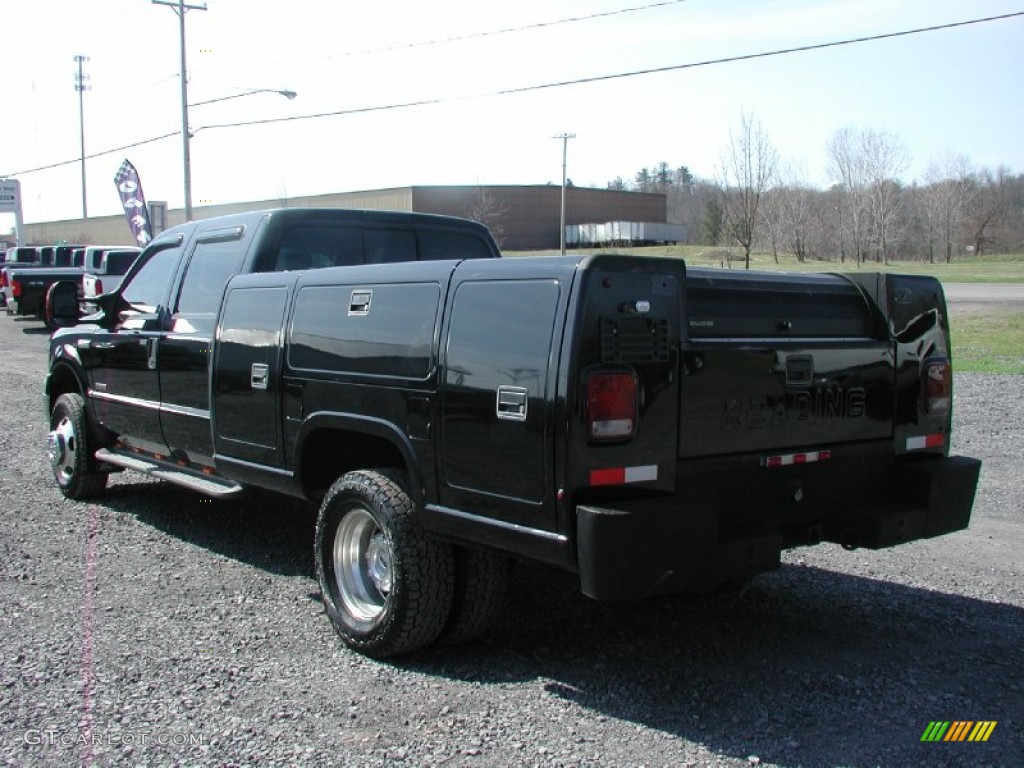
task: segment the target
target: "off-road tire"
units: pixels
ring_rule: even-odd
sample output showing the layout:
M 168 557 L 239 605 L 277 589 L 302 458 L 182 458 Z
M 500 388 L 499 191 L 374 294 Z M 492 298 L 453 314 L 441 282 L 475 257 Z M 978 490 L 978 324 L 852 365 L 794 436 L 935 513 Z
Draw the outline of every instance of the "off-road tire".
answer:
M 506 557 L 488 550 L 456 546 L 455 551 L 455 589 L 451 613 L 441 639 L 446 644 L 463 643 L 477 638 L 486 633 L 495 623 L 503 611 L 509 576 L 510 563 Z
M 375 659 L 414 651 L 434 643 L 446 625 L 452 603 L 455 576 L 452 546 L 425 536 L 414 518 L 414 505 L 405 489 L 405 475 L 385 470 L 376 471 L 362 470 L 348 473 L 334 482 L 320 505 L 315 536 L 315 566 L 325 610 L 340 637 L 350 648 Z

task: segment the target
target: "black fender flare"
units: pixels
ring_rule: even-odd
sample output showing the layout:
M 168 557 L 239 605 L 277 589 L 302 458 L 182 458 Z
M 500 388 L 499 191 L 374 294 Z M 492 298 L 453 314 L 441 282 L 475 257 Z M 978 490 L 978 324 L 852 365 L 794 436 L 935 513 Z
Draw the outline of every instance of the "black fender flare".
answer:
M 302 422 L 295 440 L 295 452 L 292 465 L 295 469 L 295 478 L 299 487 L 303 485 L 301 474 L 304 456 L 303 451 L 309 435 L 320 430 L 329 430 L 361 433 L 381 439 L 395 447 L 402 458 L 412 483 L 408 490 L 418 508 L 423 503 L 423 491 L 418 458 L 409 436 L 395 424 L 380 418 L 345 412 L 319 411 L 308 415 Z
M 82 396 L 88 410 L 90 403 L 85 374 L 81 366 L 81 360 L 75 348 L 69 343 L 53 349 L 50 365 L 44 384 L 44 396 L 46 404 L 47 418 L 56 400 L 60 395 L 71 392 L 76 392 Z M 72 388 L 66 384 L 73 381 L 75 386 Z

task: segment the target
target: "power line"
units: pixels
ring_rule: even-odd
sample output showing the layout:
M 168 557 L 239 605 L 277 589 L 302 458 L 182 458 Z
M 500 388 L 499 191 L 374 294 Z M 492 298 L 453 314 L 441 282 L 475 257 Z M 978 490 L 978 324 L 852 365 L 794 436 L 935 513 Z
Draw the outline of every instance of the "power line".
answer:
M 437 38 L 403 43 L 399 43 L 324 56 L 311 57 L 304 59 L 291 59 L 279 60 L 273 65 L 290 64 L 306 61 L 320 61 L 340 59 L 434 46 L 546 28 L 633 13 L 682 3 L 687 0 L 663 0 L 653 3 L 547 21 L 534 22 L 522 25 Z M 221 68 L 213 71 L 223 71 L 230 68 Z
M 394 110 L 493 97 L 513 95 L 537 91 L 696 68 L 793 54 L 903 37 L 1010 19 L 1024 16 L 1024 10 L 1005 14 L 893 32 L 761 52 L 745 54 L 674 65 L 537 84 L 463 96 L 430 98 L 412 101 L 352 108 L 310 114 L 199 126 L 193 131 L 236 128 Z M 89 155 L 87 159 L 94 158 L 179 135 L 180 130 L 120 147 Z M 10 178 L 75 163 L 76 159 L 7 174 Z
M 169 138 L 180 135 L 180 130 L 168 133 L 115 148 L 93 153 L 85 156 L 86 160 L 92 159 L 123 151 L 129 149 L 163 140 Z M 20 176 L 64 166 L 79 162 L 78 158 L 67 161 L 62 161 L 30 169 L 7 174 L 0 174 L 0 178 Z
M 469 95 L 426 99 L 408 102 L 372 106 L 301 115 L 199 126 L 196 130 L 243 127 L 397 109 L 518 94 L 542 90 L 607 81 L 702 67 L 792 54 L 858 44 L 956 28 L 1024 16 L 1024 11 L 893 32 L 755 53 L 745 54 L 674 65 L 523 86 Z

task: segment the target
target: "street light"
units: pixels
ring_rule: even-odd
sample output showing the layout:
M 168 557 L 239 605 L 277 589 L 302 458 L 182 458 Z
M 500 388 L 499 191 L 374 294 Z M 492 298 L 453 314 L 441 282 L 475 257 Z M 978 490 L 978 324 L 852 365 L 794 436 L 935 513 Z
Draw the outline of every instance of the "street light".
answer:
M 290 90 L 267 89 L 253 89 L 239 93 L 196 102 L 191 104 L 183 103 L 183 128 L 185 149 L 184 154 L 185 171 L 184 175 L 185 181 L 185 211 L 186 221 L 190 221 L 192 217 L 191 192 L 191 166 L 189 144 L 192 136 L 188 126 L 188 108 L 197 107 L 231 99 L 263 93 L 276 93 L 290 100 L 296 98 L 297 93 Z
M 262 88 L 264 89 L 254 89 L 239 93 L 192 103 L 187 105 L 190 108 L 196 107 L 222 101 L 262 93 L 276 93 L 281 95 L 290 100 L 296 98 L 297 93 L 293 91 L 285 89 L 282 90 Z
M 186 222 L 192 220 L 190 141 L 191 137 L 188 121 L 188 108 L 214 102 L 258 93 L 269 92 L 277 93 L 289 99 L 294 99 L 296 94 L 293 90 L 255 89 L 245 92 L 199 102 L 189 106 L 187 96 L 187 79 L 185 32 L 185 15 L 188 10 L 207 10 L 206 4 L 191 4 L 181 0 L 150 0 L 154 4 L 164 5 L 171 8 L 179 18 L 180 36 L 180 69 L 183 157 L 184 193 L 184 209 Z

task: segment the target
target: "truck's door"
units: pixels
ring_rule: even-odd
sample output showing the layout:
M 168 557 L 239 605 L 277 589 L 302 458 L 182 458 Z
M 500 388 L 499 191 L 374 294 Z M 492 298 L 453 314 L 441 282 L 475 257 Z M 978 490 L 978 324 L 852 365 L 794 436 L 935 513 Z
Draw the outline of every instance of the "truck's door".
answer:
M 444 353 L 440 440 L 440 495 L 443 506 L 468 510 L 513 524 L 548 530 L 553 529 L 553 469 L 554 399 L 557 358 L 552 346 L 560 339 L 567 288 L 557 272 L 528 279 L 515 279 L 515 273 L 501 274 L 502 266 L 495 265 L 484 274 L 464 262 L 449 295 L 442 349 Z
M 161 410 L 161 422 L 165 440 L 172 451 L 184 453 L 190 461 L 212 465 L 213 447 L 210 423 L 209 368 L 216 319 L 227 282 L 240 268 L 252 231 L 241 225 L 199 231 L 172 306 L 168 331 L 159 341 Z
M 211 378 L 214 446 L 218 459 L 234 460 L 269 467 L 284 467 L 284 455 L 281 432 L 282 364 L 282 328 L 291 288 L 298 273 L 283 272 L 274 274 L 242 275 L 232 281 L 223 302 Z
M 90 337 L 88 349 L 79 350 L 88 373 L 91 402 L 96 420 L 131 445 L 159 453 L 167 451 L 160 425 L 160 383 L 157 364 L 158 346 L 166 322 L 170 288 L 181 254 L 180 246 L 164 244 L 155 245 L 140 268 L 129 277 L 121 292 L 123 308 L 113 320 L 109 330 L 98 330 Z

